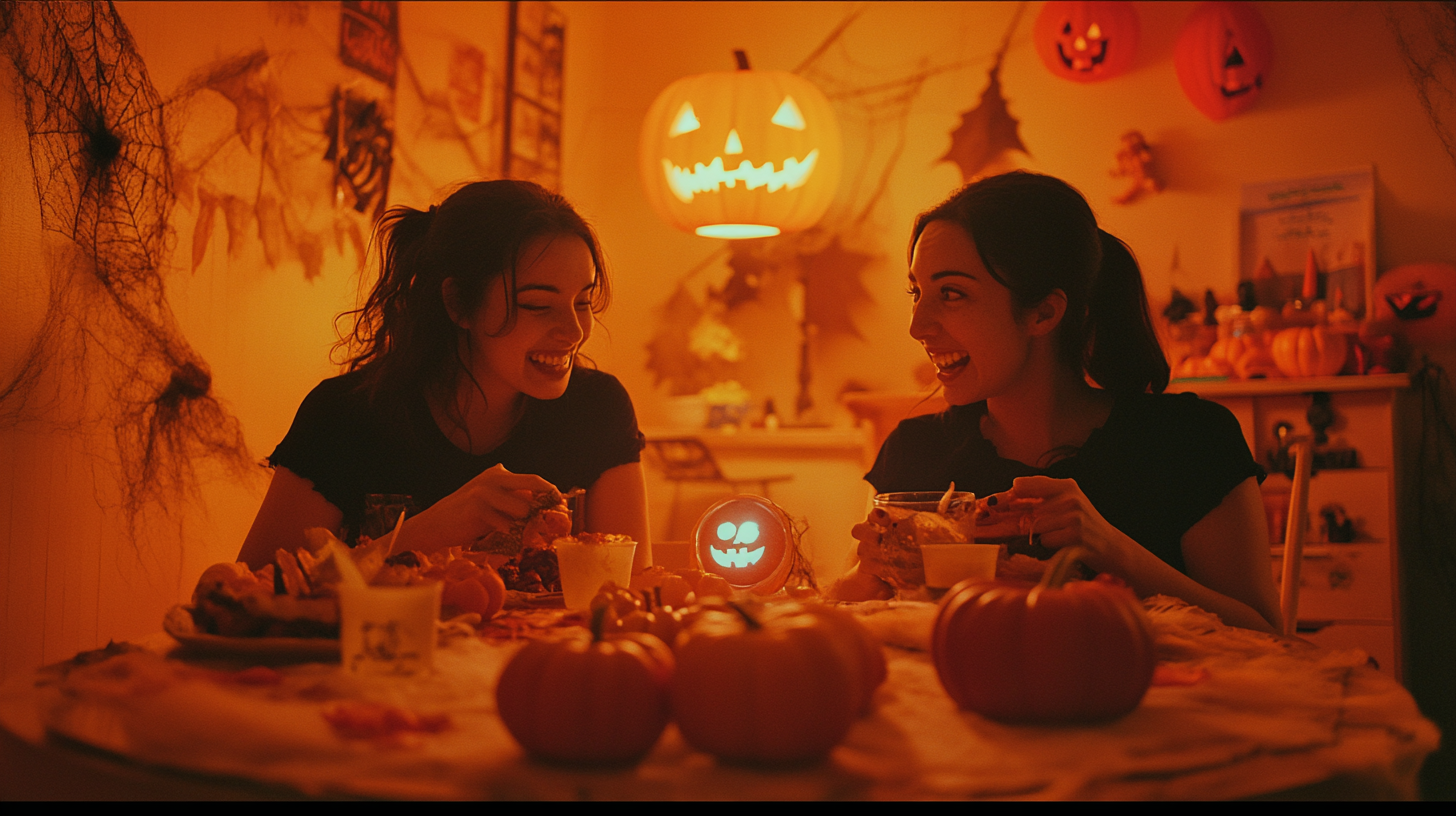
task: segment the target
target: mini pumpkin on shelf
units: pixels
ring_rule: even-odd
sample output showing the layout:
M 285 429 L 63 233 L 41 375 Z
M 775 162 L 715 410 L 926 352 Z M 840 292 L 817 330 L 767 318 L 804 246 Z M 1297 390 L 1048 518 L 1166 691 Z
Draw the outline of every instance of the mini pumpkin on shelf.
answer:
M 1319 377 L 1336 375 L 1344 368 L 1349 349 L 1349 340 L 1346 334 L 1332 330 L 1323 325 L 1287 328 L 1276 334 L 1271 346 L 1271 356 L 1281 372 L 1290 377 Z

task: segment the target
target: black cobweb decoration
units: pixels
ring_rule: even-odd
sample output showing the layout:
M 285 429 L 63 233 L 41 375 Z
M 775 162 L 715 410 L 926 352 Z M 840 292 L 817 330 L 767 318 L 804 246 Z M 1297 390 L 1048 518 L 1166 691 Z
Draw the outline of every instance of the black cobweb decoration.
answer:
M 1456 1 L 1439 3 L 1385 4 L 1386 18 L 1404 58 L 1419 100 L 1448 155 L 1456 163 Z
M 43 231 L 63 237 L 63 248 L 49 257 L 50 301 L 40 329 L 22 363 L 0 383 L 0 421 L 12 426 L 35 420 L 112 429 L 122 506 L 133 539 L 139 515 L 149 504 L 167 510 L 173 497 L 196 494 L 198 464 L 212 459 L 238 475 L 248 472 L 249 460 L 240 424 L 212 394 L 210 368 L 180 333 L 167 300 L 162 270 L 172 244 L 168 218 L 175 198 L 162 102 L 126 28 L 111 3 L 88 2 L 6 3 L 0 6 L 0 46 L 14 64 L 22 97 Z M 54 410 L 69 403 L 78 406 L 71 413 Z M 49 395 L 40 392 L 43 381 L 52 384 Z

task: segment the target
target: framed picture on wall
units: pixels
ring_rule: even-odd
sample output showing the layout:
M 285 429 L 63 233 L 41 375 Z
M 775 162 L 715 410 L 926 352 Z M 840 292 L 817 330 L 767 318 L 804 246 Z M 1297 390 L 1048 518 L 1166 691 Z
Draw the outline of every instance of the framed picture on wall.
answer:
M 1312 254 L 1318 274 L 1319 294 L 1331 308 L 1342 306 L 1360 320 L 1366 316 L 1374 279 L 1374 169 L 1368 167 L 1324 176 L 1247 185 L 1242 190 L 1240 218 L 1240 281 L 1253 280 L 1260 305 L 1278 308 L 1287 301 L 1300 298 L 1307 265 Z
M 504 176 L 534 181 L 552 190 L 560 189 L 563 78 L 565 15 L 550 3 L 536 0 L 509 3 L 505 129 L 502 162 Z

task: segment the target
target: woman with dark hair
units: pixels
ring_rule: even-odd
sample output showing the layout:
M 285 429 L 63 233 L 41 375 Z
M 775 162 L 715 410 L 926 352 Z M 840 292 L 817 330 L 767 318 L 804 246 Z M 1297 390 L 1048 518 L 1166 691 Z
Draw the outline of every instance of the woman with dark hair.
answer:
M 1218 614 L 1230 624 L 1272 632 L 1280 612 L 1269 565 L 1268 536 L 1259 485 L 1264 473 L 1250 453 L 1237 420 L 1223 407 L 1190 394 L 1163 394 L 1170 372 L 1153 329 L 1139 267 L 1124 243 L 1100 229 L 1086 200 L 1068 184 L 1048 176 L 1016 171 L 970 184 L 916 219 L 910 245 L 909 291 L 914 305 L 910 331 L 934 363 L 950 409 L 905 421 L 887 438 L 867 479 L 879 492 L 963 490 L 976 492 L 986 513 L 977 535 L 1034 532 L 1047 549 L 1079 545 L 1091 550 L 1090 567 L 1119 576 L 1141 595 L 1172 594 Z M 882 555 L 880 516 L 854 527 L 862 562 L 835 589 L 842 598 L 884 597 L 892 568 Z
M 502 180 L 467 184 L 427 211 L 394 206 L 379 225 L 380 275 L 341 346 L 348 353 L 347 374 L 324 381 L 305 398 L 287 435 L 269 458 L 274 476 L 238 559 L 255 568 L 271 562 L 276 549 L 297 550 L 308 527 L 325 527 L 348 539 L 360 533 L 371 493 L 415 507 L 394 548 L 425 552 L 470 543 L 521 522 L 538 498 L 581 487 L 586 491 L 585 530 L 629 535 L 638 541 L 637 568 L 650 564 L 640 436 L 629 396 L 614 376 L 577 365 L 578 356 L 610 294 L 602 253 L 594 232 L 564 198 L 528 181 Z

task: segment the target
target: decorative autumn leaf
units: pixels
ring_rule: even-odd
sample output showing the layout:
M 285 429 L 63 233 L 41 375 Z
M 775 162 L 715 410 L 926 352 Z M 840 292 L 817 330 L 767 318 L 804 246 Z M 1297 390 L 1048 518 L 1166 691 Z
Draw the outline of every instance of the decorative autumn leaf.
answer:
M 1009 113 L 1008 104 L 1002 93 L 999 77 L 1000 60 L 989 70 L 989 82 L 976 108 L 962 114 L 960 126 L 952 133 L 951 148 L 938 161 L 951 161 L 959 166 L 963 182 L 971 181 L 980 171 L 1006 151 L 1015 150 L 1030 155 L 1019 136 L 1019 121 Z
M 805 320 L 823 333 L 841 333 L 864 339 L 851 317 L 856 304 L 873 302 L 861 278 L 862 272 L 874 261 L 876 256 L 848 249 L 844 246 L 841 236 L 835 235 L 819 250 L 798 256 L 805 286 Z
M 217 197 L 205 191 L 198 191 L 198 212 L 196 224 L 193 235 L 192 258 L 192 271 L 195 272 L 201 264 L 212 236 L 214 223 L 219 203 Z
M 692 334 L 707 311 L 682 285 L 663 306 L 657 331 L 647 345 L 648 355 L 646 366 L 654 375 L 654 386 L 667 382 L 672 395 L 695 394 L 707 385 L 727 378 L 733 365 L 717 357 L 704 360 L 692 352 Z
M 752 241 L 739 241 L 733 243 L 727 263 L 733 273 L 721 289 L 710 290 L 710 295 L 730 310 L 745 303 L 757 300 L 761 288 L 767 275 L 773 273 L 774 265 L 753 250 Z

